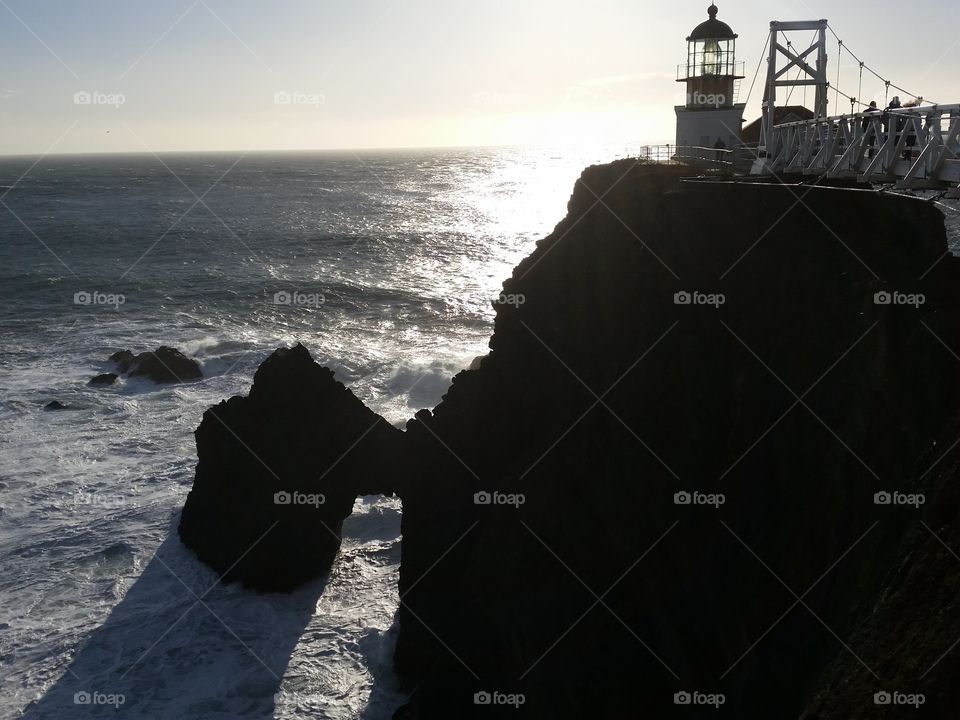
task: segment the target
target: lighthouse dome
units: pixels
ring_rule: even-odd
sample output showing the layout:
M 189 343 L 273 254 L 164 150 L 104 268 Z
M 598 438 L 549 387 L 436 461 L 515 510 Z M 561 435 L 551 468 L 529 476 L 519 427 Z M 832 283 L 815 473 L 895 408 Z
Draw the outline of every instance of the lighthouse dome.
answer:
M 710 39 L 734 39 L 738 37 L 727 24 L 721 21 L 716 18 L 718 11 L 717 6 L 712 4 L 708 9 L 709 19 L 696 27 L 686 40 L 691 41 Z

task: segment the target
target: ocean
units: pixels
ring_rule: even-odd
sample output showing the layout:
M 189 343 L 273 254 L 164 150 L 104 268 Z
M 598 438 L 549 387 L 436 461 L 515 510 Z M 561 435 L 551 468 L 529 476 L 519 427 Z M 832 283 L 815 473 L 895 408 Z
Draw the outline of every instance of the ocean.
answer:
M 312 718 L 386 720 L 404 700 L 389 666 L 395 637 L 401 508 L 398 499 L 360 498 L 345 525 L 343 546 L 331 574 L 290 595 L 261 595 L 225 585 L 177 541 L 177 517 L 192 483 L 196 454 L 192 435 L 206 407 L 248 390 L 257 366 L 277 347 L 301 341 L 371 408 L 399 427 L 418 410 L 438 403 L 454 374 L 485 353 L 493 324 L 492 302 L 515 264 L 562 219 L 574 183 L 584 166 L 636 154 L 638 147 L 253 154 L 8 158 L 0 161 L 0 424 L 0 717 L 93 718 L 121 707 L 124 717 L 184 719 Z M 169 387 L 132 379 L 104 389 L 86 385 L 93 375 L 113 369 L 107 358 L 117 350 L 147 351 L 162 344 L 176 347 L 203 364 L 203 380 Z M 42 409 L 54 399 L 70 407 L 55 413 Z

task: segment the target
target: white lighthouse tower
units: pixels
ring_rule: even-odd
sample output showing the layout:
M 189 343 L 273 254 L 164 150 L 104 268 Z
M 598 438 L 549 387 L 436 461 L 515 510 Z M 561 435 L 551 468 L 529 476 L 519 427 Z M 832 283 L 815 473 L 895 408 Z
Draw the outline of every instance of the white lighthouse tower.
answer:
M 688 38 L 688 61 L 678 67 L 678 82 L 686 83 L 686 104 L 675 108 L 677 119 L 676 143 L 679 155 L 686 158 L 714 158 L 715 154 L 689 149 L 694 148 L 734 148 L 740 144 L 740 134 L 745 104 L 734 104 L 735 83 L 742 78 L 742 63 L 737 63 L 735 53 L 737 36 L 727 24 L 717 19 L 718 8 L 712 4 L 708 9 L 709 19 L 697 26 Z

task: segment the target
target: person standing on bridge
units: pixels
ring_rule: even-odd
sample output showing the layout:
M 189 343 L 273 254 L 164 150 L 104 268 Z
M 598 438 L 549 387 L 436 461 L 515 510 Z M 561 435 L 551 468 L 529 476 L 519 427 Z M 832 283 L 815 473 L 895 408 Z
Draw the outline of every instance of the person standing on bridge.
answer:
M 875 114 L 880 112 L 876 101 L 871 101 L 864 113 L 864 118 L 862 124 L 862 129 L 865 134 L 870 133 L 872 122 L 870 115 Z M 869 148 L 868 153 L 868 157 L 873 157 L 874 153 L 874 145 L 875 145 L 878 133 L 873 131 L 868 140 L 868 144 Z
M 899 96 L 894 96 L 888 105 L 884 112 L 884 132 L 892 131 L 894 126 L 896 127 L 896 132 L 902 131 L 902 119 L 896 118 L 894 123 L 890 123 L 890 111 L 899 109 L 902 107 Z

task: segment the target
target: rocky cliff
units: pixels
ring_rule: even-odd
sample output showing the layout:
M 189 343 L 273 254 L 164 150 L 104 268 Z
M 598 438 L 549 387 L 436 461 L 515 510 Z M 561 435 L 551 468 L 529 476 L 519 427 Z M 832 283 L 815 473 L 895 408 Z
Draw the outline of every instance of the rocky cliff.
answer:
M 946 430 L 958 407 L 958 291 L 958 264 L 947 251 L 941 215 L 922 202 L 854 190 L 679 182 L 682 172 L 620 163 L 589 169 L 579 182 L 566 219 L 516 270 L 504 293 L 525 296 L 524 304 L 499 306 L 490 354 L 478 370 L 461 373 L 441 405 L 410 423 L 407 435 L 418 463 L 404 496 L 401 628 L 396 667 L 416 691 L 406 717 L 481 716 L 490 709 L 473 704 L 476 692 L 524 695 L 519 715 L 538 718 L 713 716 L 714 707 L 677 707 L 675 700 L 705 701 L 722 692 L 725 711 L 735 717 L 796 718 L 821 691 L 819 705 L 830 707 L 832 686 L 860 682 L 850 701 L 867 718 L 882 714 L 872 695 L 883 689 L 922 692 L 934 678 L 920 675 L 960 634 L 941 611 L 942 625 L 906 647 L 869 634 L 878 612 L 903 619 L 888 590 L 919 550 L 942 572 L 960 574 L 922 526 L 944 527 L 928 514 L 944 503 L 933 498 L 920 508 L 875 504 L 876 492 L 937 495 L 931 465 L 953 441 Z M 503 504 L 476 504 L 476 492 L 502 492 Z M 899 602 L 917 602 L 905 587 Z
M 685 171 L 624 161 L 588 169 L 576 185 L 567 216 L 506 281 L 488 354 L 476 368 L 459 374 L 439 407 L 419 413 L 399 438 L 385 429 L 359 457 L 394 468 L 403 502 L 403 550 L 396 668 L 412 697 L 397 718 L 599 718 L 732 717 L 783 718 L 900 717 L 909 694 L 925 697 L 918 716 L 940 717 L 960 699 L 947 680 L 957 667 L 949 650 L 960 634 L 951 609 L 960 574 L 955 448 L 960 380 L 960 264 L 948 254 L 940 211 L 925 202 L 851 189 L 681 181 Z M 214 507 L 235 477 L 220 466 L 241 461 L 200 447 L 232 447 L 223 432 L 208 442 L 200 430 L 198 477 L 207 518 L 221 516 L 224 530 L 246 523 L 252 511 Z M 295 476 L 307 460 L 314 476 L 348 440 L 345 431 L 334 444 L 311 428 L 275 457 Z M 247 406 L 245 439 L 272 432 L 292 396 L 274 399 L 270 423 Z M 272 551 L 301 550 L 317 539 L 308 519 L 274 541 Z M 342 465 L 332 487 L 342 487 L 344 512 L 365 471 Z M 188 541 L 204 557 L 215 532 Z M 244 541 L 270 519 L 259 512 Z M 277 571 L 299 580 L 298 563 Z M 327 403 L 324 418 L 341 411 Z

